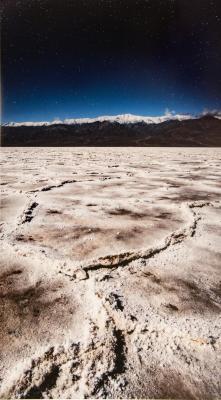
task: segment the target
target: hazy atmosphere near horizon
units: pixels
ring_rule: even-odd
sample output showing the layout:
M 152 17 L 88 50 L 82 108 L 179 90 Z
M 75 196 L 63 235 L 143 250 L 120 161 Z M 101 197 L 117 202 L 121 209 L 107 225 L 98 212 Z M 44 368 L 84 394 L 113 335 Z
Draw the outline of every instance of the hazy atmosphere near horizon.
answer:
M 198 114 L 206 110 L 221 110 L 221 48 L 220 44 L 221 30 L 221 0 L 73 0 L 4 0 L 2 20 L 2 71 L 3 123 L 13 121 L 48 121 L 69 118 L 92 117 L 101 115 L 132 114 L 157 116 L 169 111 L 181 114 Z
M 2 101 L 0 179 L 0 399 L 160 399 L 213 400 L 221 399 L 221 116 L 221 0 L 2 0 L 2 58 L 1 63 Z

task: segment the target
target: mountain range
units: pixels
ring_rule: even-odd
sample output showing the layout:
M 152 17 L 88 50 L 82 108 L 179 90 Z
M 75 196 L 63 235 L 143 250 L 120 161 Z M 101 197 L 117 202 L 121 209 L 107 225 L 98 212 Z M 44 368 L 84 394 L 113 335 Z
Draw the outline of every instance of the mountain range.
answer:
M 51 122 L 35 122 L 13 123 L 5 124 L 1 126 L 1 140 L 2 146 L 59 146 L 147 146 L 190 147 L 196 146 L 207 147 L 216 147 L 221 146 L 221 120 L 219 116 L 208 115 L 197 117 L 193 117 L 189 115 L 174 115 L 169 113 L 160 117 L 145 117 L 128 114 L 113 116 L 106 116 L 90 119 L 89 118 L 77 119 L 55 120 Z
M 140 116 L 132 114 L 123 114 L 111 116 L 110 115 L 104 116 L 100 116 L 93 118 L 87 118 L 63 119 L 65 120 L 56 119 L 50 122 L 49 121 L 31 122 L 12 122 L 4 125 L 7 126 L 47 126 L 61 124 L 69 125 L 89 123 L 100 122 L 112 122 L 112 123 L 116 122 L 120 124 L 127 124 L 143 122 L 147 124 L 154 123 L 159 123 L 164 122 L 171 119 L 176 120 L 182 120 L 191 118 L 191 116 L 187 114 L 174 114 L 170 112 L 166 112 L 165 115 L 159 116 Z

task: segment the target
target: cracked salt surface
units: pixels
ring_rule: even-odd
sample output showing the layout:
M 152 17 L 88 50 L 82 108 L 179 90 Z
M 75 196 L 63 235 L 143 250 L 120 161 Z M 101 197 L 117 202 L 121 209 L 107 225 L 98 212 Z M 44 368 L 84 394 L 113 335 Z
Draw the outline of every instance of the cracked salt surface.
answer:
M 221 304 L 220 293 L 220 234 L 221 230 L 220 201 L 221 188 L 218 177 L 220 173 L 220 149 L 160 149 L 110 149 L 26 149 L 2 149 L 2 170 L 3 176 L 1 212 L 1 239 L 2 261 L 0 279 L 1 382 L 0 397 L 29 398 L 187 398 L 200 399 L 217 398 L 221 396 L 220 315 Z

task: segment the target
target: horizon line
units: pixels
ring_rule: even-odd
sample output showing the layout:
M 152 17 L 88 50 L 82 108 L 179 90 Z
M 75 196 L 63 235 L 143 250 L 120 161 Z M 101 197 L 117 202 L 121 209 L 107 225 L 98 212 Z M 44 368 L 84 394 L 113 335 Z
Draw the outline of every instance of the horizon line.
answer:
M 129 123 L 143 122 L 148 123 L 159 123 L 164 122 L 170 120 L 179 120 L 194 119 L 199 118 L 205 116 L 212 116 L 221 119 L 221 111 L 217 110 L 205 110 L 200 113 L 196 114 L 185 113 L 183 114 L 176 113 L 167 109 L 166 109 L 164 114 L 157 116 L 145 115 L 145 116 L 128 113 L 124 114 L 106 115 L 102 115 L 94 117 L 68 118 L 63 119 L 55 118 L 50 121 L 23 121 L 21 122 L 13 121 L 2 123 L 1 122 L 1 126 L 38 126 L 63 124 L 65 125 L 78 124 L 110 121 L 108 122 Z

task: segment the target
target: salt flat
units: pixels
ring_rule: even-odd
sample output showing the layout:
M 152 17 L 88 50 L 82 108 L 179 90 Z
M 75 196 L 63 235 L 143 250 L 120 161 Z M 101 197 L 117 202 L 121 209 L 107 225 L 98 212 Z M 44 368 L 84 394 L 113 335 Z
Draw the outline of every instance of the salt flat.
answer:
M 0 392 L 2 397 L 31 398 L 179 398 L 205 399 L 221 397 L 221 341 L 220 337 L 221 283 L 220 278 L 221 258 L 220 245 L 221 223 L 221 170 L 220 166 L 221 148 L 85 148 L 3 148 L 1 154 L 1 257 L 0 288 L 0 372 Z

